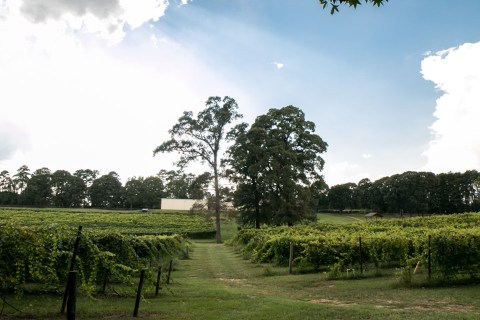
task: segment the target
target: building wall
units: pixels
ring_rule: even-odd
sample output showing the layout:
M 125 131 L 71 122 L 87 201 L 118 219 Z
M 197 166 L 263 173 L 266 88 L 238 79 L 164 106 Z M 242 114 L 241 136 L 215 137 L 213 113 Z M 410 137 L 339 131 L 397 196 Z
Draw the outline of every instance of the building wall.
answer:
M 203 199 L 204 200 L 186 199 L 178 199 L 162 198 L 161 201 L 161 209 L 164 210 L 190 210 L 195 203 L 197 202 L 201 202 L 205 204 L 205 208 L 207 205 L 207 200 Z

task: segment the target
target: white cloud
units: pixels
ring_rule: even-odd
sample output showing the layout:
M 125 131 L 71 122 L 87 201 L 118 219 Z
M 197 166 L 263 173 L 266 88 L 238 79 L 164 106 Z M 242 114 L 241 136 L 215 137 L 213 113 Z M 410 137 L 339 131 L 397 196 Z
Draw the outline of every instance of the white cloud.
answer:
M 273 62 L 273 63 L 277 69 L 281 69 L 284 68 L 284 64 L 279 62 Z
M 47 23 L 54 21 L 63 26 L 67 32 L 79 32 L 90 34 L 98 34 L 112 43 L 117 43 L 122 40 L 125 34 L 125 28 L 135 29 L 141 26 L 146 22 L 151 20 L 155 21 L 164 15 L 165 11 L 169 5 L 169 0 L 144 0 L 140 1 L 132 0 L 45 0 L 41 1 L 33 0 L 4 0 L 0 5 L 0 19 L 15 14 L 20 15 L 36 25 Z M 181 0 L 182 5 L 188 3 L 184 0 Z
M 76 14 L 83 12 L 74 5 L 66 5 L 59 9 L 64 15 L 46 10 L 44 22 L 38 23 L 26 18 L 20 10 L 21 2 L 0 0 L 0 39 L 0 118 L 3 123 L 0 127 L 0 170 L 13 171 L 25 163 L 33 170 L 44 166 L 54 170 L 62 169 L 72 171 L 81 168 L 98 169 L 102 174 L 113 170 L 118 172 L 125 182 L 128 177 L 152 175 L 161 169 L 171 167 L 174 156 L 166 155 L 152 156 L 153 149 L 168 137 L 168 131 L 184 110 L 199 111 L 209 95 L 231 95 L 248 105 L 244 95 L 230 83 L 228 78 L 209 69 L 186 49 L 147 24 L 129 31 L 133 34 L 129 42 L 120 42 L 113 46 L 107 46 L 102 34 L 96 33 L 85 36 L 88 31 L 80 24 L 74 29 Z M 162 13 L 161 6 L 166 1 L 145 1 L 143 11 L 131 12 L 122 0 L 117 3 L 124 13 L 117 12 L 114 2 L 99 3 L 111 16 L 120 17 L 134 26 Z M 93 7 L 92 1 L 82 1 L 86 15 L 93 15 L 101 24 L 101 28 L 107 27 L 109 19 L 101 19 L 100 7 Z M 45 5 L 51 6 L 55 2 L 47 1 Z
M 373 155 L 368 153 L 364 153 L 360 156 L 364 159 L 368 159 L 373 157 Z
M 442 96 L 438 98 L 434 115 L 436 119 L 430 128 L 433 137 L 423 155 L 427 158 L 427 164 L 421 169 L 435 172 L 462 171 L 473 169 L 480 169 L 480 58 L 480 43 L 468 43 L 457 47 L 431 54 L 422 61 L 422 74 L 425 79 L 434 82 L 437 89 L 442 92 Z
M 356 183 L 362 179 L 366 178 L 370 178 L 370 174 L 366 173 L 363 167 L 357 164 L 346 161 L 342 161 L 331 163 L 331 164 L 327 161 L 325 165 L 324 172 L 325 179 L 328 185 L 332 186 L 340 184 L 352 182 Z

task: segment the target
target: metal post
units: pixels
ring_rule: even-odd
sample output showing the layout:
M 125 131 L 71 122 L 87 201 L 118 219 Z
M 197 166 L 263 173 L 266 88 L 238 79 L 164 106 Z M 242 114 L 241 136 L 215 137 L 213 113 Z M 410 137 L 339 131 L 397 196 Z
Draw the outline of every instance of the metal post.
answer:
M 74 269 L 75 262 L 79 247 L 82 230 L 82 226 L 79 226 L 76 239 L 75 241 L 74 248 L 71 260 L 70 267 L 69 271 L 72 272 Z M 66 288 L 64 294 L 61 310 L 62 315 L 65 311 L 66 304 L 69 293 L 69 288 L 70 274 L 69 272 Z
M 136 317 L 138 316 L 138 312 L 140 303 L 142 289 L 144 281 L 145 273 L 145 271 L 147 270 L 143 269 L 141 271 L 139 284 L 138 287 L 135 305 L 133 316 Z
M 76 306 L 76 284 L 77 272 L 75 271 L 70 271 L 69 274 L 69 285 L 68 283 L 69 290 L 68 288 L 69 293 L 67 303 L 67 320 L 75 320 Z

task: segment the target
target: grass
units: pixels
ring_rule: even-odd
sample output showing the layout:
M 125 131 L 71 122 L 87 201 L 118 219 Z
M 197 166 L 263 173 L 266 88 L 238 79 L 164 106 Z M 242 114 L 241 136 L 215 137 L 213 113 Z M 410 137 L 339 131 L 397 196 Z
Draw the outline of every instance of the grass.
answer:
M 148 284 L 140 306 L 139 319 L 269 319 L 425 319 L 429 320 L 454 319 L 480 319 L 480 286 L 474 285 L 428 288 L 419 286 L 412 288 L 401 287 L 397 276 L 386 272 L 384 276 L 353 280 L 329 280 L 327 273 L 288 275 L 288 268 L 256 263 L 245 260 L 230 247 L 214 243 L 214 240 L 194 240 L 189 253 L 189 259 L 176 261 L 171 284 L 163 289 L 158 297 L 154 297 L 152 284 Z M 116 288 L 125 297 L 118 297 L 110 286 L 108 295 L 91 297 L 79 295 L 77 307 L 77 319 L 125 319 L 132 318 L 135 301 L 135 287 Z M 0 301 L 0 319 L 65 319 L 59 312 L 62 301 L 62 294 L 35 294 L 18 299 L 7 295 L 6 301 L 21 311 L 17 311 Z M 319 214 L 319 222 L 350 223 L 358 221 L 347 215 Z M 237 225 L 231 220 L 222 223 L 222 235 L 225 242 L 236 233 Z
M 345 213 L 343 214 L 321 213 L 317 213 L 317 221 L 320 223 L 326 223 L 345 224 L 363 222 L 365 221 L 364 215 L 354 214 L 349 214 Z
M 213 243 L 213 240 L 194 241 L 188 259 L 176 261 L 172 284 L 162 290 L 158 297 L 153 296 L 153 287 L 150 285 L 140 306 L 139 319 L 328 319 L 478 319 L 480 315 L 480 287 L 475 285 L 438 288 L 404 288 L 398 285 L 398 280 L 393 276 L 389 276 L 356 280 L 328 280 L 327 274 L 299 274 L 289 275 L 287 268 L 252 263 L 234 252 L 232 248 Z M 122 298 L 114 295 L 93 297 L 79 296 L 77 308 L 77 319 L 121 319 L 132 318 L 134 303 L 134 289 L 130 288 L 131 293 Z M 0 319 L 65 319 L 59 312 L 61 301 L 61 295 L 28 295 L 19 300 L 9 295 L 6 300 L 23 312 L 18 312 L 6 305 L 0 315 Z M 228 239 L 236 228 L 234 223 L 224 224 L 224 240 Z

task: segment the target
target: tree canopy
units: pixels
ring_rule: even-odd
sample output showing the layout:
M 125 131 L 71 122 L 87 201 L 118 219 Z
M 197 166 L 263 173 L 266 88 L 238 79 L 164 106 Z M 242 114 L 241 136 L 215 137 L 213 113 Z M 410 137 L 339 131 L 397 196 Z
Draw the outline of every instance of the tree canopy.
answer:
M 185 111 L 176 124 L 169 131 L 171 138 L 154 149 L 154 156 L 159 153 L 170 152 L 176 152 L 180 153 L 180 158 L 176 164 L 182 169 L 192 162 L 197 162 L 206 163 L 212 171 L 213 175 L 215 194 L 216 239 L 217 243 L 221 243 L 220 220 L 221 194 L 219 185 L 221 154 L 220 155 L 221 144 L 225 138 L 227 125 L 243 116 L 237 112 L 238 106 L 236 102 L 233 98 L 226 96 L 223 98 L 216 96 L 207 99 L 205 108 L 194 117 L 192 111 Z
M 324 164 L 321 154 L 326 151 L 327 145 L 315 132 L 315 123 L 306 120 L 303 111 L 293 106 L 289 106 L 279 109 L 270 109 L 267 114 L 259 116 L 248 130 L 248 124 L 240 124 L 231 133 L 235 138 L 235 143 L 227 150 L 230 157 L 228 162 L 230 179 L 238 184 L 237 190 L 234 195 L 234 205 L 240 208 L 243 224 L 252 224 L 259 228 L 261 223 L 281 225 L 286 224 L 291 225 L 296 222 L 306 219 L 312 218 L 312 202 L 310 187 L 313 182 L 322 178 L 320 173 Z

